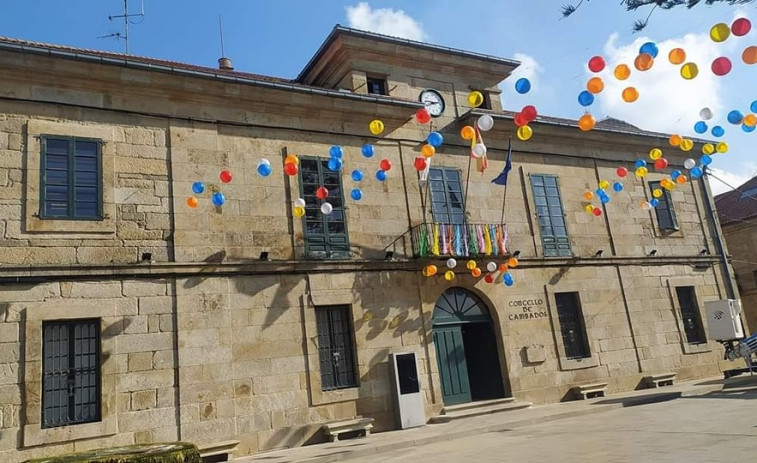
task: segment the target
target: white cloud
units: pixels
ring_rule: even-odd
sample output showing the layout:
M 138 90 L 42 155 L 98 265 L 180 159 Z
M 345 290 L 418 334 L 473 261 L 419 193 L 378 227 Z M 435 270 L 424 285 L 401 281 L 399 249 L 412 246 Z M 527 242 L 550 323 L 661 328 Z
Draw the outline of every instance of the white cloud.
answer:
M 402 10 L 395 10 L 391 8 L 384 8 L 372 9 L 370 5 L 366 2 L 362 2 L 355 6 L 346 6 L 348 25 L 352 28 L 418 41 L 423 41 L 426 37 L 422 24 L 411 17 Z
M 731 190 L 738 187 L 743 184 L 751 178 L 753 173 L 757 171 L 757 165 L 752 164 L 747 166 L 741 166 L 745 168 L 736 173 L 727 171 L 717 168 L 710 167 L 711 174 L 708 178 L 713 195 L 717 195 Z

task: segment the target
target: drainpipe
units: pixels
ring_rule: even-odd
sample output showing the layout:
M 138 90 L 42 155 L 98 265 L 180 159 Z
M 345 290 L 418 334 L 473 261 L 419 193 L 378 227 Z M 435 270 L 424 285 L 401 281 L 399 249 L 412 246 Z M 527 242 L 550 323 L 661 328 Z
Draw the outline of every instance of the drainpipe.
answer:
M 708 185 L 707 175 L 708 169 L 704 168 L 704 173 L 700 180 L 700 187 L 705 200 L 704 203 L 711 226 L 714 242 L 717 248 L 717 252 L 721 262 L 722 270 L 725 282 L 727 299 L 735 299 L 739 296 L 734 285 L 734 279 L 728 259 L 726 246 L 723 239 L 722 232 L 716 212 L 713 198 Z

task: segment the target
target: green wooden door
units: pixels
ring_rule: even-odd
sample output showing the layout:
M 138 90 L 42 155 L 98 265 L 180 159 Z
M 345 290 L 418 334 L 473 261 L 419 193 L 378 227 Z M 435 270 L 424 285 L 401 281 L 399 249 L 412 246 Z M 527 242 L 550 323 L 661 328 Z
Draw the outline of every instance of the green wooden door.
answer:
M 471 402 L 471 394 L 461 326 L 454 325 L 452 326 L 442 326 L 434 327 L 433 336 L 439 369 L 439 373 L 442 389 L 443 401 L 445 405 L 452 405 Z

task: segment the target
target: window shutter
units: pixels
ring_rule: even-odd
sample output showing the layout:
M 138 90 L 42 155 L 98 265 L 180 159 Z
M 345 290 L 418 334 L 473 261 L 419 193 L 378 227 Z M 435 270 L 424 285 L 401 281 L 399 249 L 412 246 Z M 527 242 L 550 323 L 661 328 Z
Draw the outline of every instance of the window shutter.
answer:
M 440 168 L 429 168 L 429 190 L 432 214 L 434 222 L 448 224 L 464 224 L 466 220 L 465 215 L 465 207 L 461 173 L 458 169 Z
M 548 175 L 530 174 L 534 202 L 541 235 L 544 257 L 550 257 L 563 256 L 567 257 L 571 256 L 572 252 L 563 210 L 557 177 Z
M 308 257 L 318 259 L 349 258 L 350 250 L 344 206 L 344 197 L 341 180 L 341 173 L 328 170 L 328 161 L 320 158 L 300 158 L 300 190 L 301 196 L 306 202 L 306 214 L 303 218 L 303 227 L 306 253 Z M 320 209 L 323 202 L 316 197 L 316 190 L 321 186 L 325 186 L 329 192 L 326 202 L 330 203 L 333 207 L 332 213 L 328 215 L 323 214 Z
M 669 191 L 661 187 L 660 182 L 650 182 L 650 190 L 660 189 L 663 195 L 658 198 L 659 203 L 655 209 L 655 213 L 658 221 L 658 225 L 661 230 L 677 230 L 679 229 L 675 212 L 671 199 Z

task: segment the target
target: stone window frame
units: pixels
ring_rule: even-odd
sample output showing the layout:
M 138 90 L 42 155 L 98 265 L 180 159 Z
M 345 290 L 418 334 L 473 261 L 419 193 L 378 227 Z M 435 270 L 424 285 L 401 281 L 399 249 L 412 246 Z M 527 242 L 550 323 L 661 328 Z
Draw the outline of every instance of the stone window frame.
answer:
M 116 350 L 116 338 L 110 325 L 122 319 L 116 313 L 117 304 L 80 305 L 70 304 L 70 301 L 51 300 L 39 303 L 27 303 L 22 320 L 25 337 L 23 352 L 24 376 L 22 385 L 25 396 L 23 407 L 24 418 L 22 447 L 29 447 L 116 435 L 118 431 L 118 420 L 116 408 L 117 386 L 117 363 L 114 358 Z M 87 319 L 100 319 L 100 367 L 101 388 L 100 421 L 49 428 L 42 428 L 42 325 L 44 321 Z
M 561 371 L 566 371 L 593 368 L 600 365 L 596 338 L 591 335 L 592 330 L 590 326 L 586 321 L 586 317 L 584 311 L 582 310 L 587 341 L 589 348 L 590 357 L 578 359 L 572 359 L 567 357 L 566 350 L 562 338 L 556 304 L 555 293 L 570 292 L 578 292 L 580 301 L 582 288 L 585 292 L 585 286 L 578 283 L 559 283 L 555 285 L 545 285 L 544 289 L 547 296 L 547 307 L 552 328 L 552 334 L 558 353 L 558 360 Z
M 26 232 L 34 233 L 59 232 L 77 234 L 111 234 L 116 232 L 115 175 L 115 128 L 111 127 L 79 124 L 74 122 L 65 123 L 30 119 L 26 125 L 25 179 L 26 189 L 24 226 Z M 39 217 L 40 208 L 42 141 L 43 136 L 52 137 L 70 137 L 94 139 L 100 140 L 102 177 L 102 210 L 103 218 L 99 220 L 43 219 Z
M 705 343 L 699 344 L 689 344 L 686 340 L 686 336 L 683 324 L 681 309 L 676 292 L 676 287 L 693 287 L 698 308 L 700 320 L 705 334 L 709 332 L 706 315 L 703 311 L 704 307 L 704 300 L 701 293 L 700 286 L 701 281 L 693 277 L 681 277 L 667 279 L 667 287 L 676 323 L 683 352 L 686 355 L 706 353 L 712 352 L 711 340 L 707 339 Z

